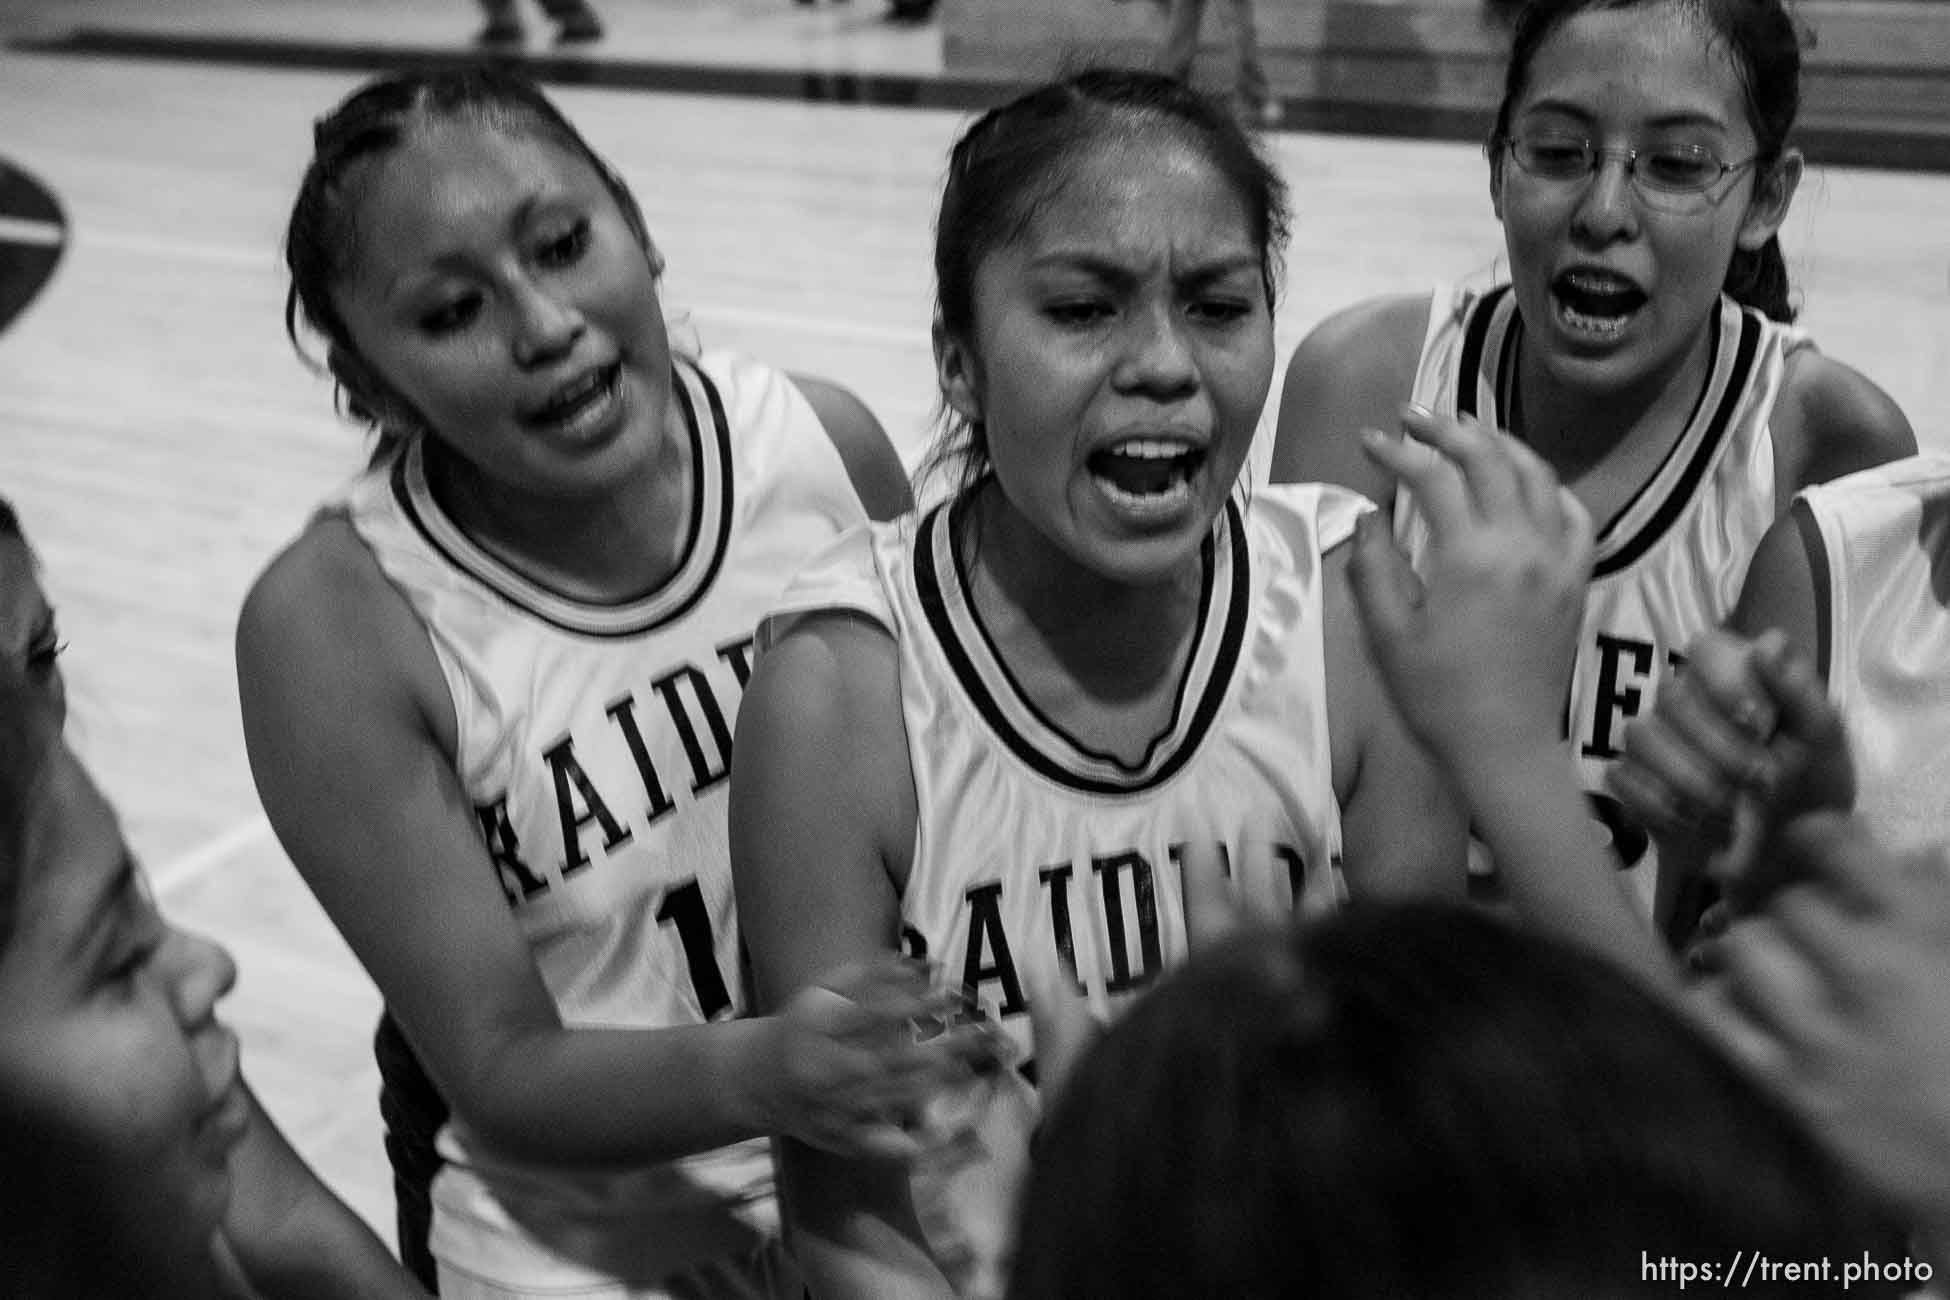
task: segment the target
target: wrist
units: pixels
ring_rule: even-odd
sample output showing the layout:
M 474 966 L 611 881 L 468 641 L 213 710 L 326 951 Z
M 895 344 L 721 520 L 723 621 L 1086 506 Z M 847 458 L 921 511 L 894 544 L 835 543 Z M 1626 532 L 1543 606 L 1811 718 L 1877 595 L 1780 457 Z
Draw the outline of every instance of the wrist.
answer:
M 765 1136 L 774 1132 L 774 1107 L 770 1086 L 777 1076 L 777 1041 L 782 1022 L 775 1016 L 760 1016 L 727 1022 L 718 1028 L 729 1045 L 723 1061 L 724 1073 L 719 1083 L 728 1102 L 728 1112 L 736 1125 L 754 1135 Z

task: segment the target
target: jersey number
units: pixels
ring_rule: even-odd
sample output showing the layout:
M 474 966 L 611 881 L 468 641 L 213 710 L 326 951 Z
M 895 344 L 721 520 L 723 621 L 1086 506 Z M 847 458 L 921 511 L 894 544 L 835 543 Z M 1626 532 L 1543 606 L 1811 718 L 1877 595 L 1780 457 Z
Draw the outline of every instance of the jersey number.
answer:
M 704 1018 L 709 1021 L 730 1006 L 731 1002 L 715 958 L 712 930 L 700 887 L 694 879 L 667 892 L 656 915 L 658 922 L 673 924 L 683 947 L 694 991 Z

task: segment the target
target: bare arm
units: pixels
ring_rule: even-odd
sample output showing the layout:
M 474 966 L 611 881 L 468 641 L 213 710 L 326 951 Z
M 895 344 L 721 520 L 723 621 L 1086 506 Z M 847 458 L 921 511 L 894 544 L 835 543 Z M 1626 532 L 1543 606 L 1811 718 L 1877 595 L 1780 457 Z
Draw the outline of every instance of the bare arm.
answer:
M 1365 899 L 1463 898 L 1466 888 L 1466 833 L 1462 813 L 1435 758 L 1417 742 L 1400 717 L 1371 656 L 1347 574 L 1352 546 L 1341 546 L 1326 557 L 1326 648 L 1330 724 L 1341 803 L 1345 874 L 1352 896 Z
M 1857 370 L 1806 347 L 1789 358 L 1782 402 L 1777 403 L 1774 425 L 1777 500 L 1786 503 L 1798 488 L 1826 481 L 1865 468 L 1915 454 L 1918 449 L 1913 431 L 1903 411 L 1886 393 Z
M 1371 454 L 1400 478 L 1432 526 L 1425 581 L 1411 569 L 1379 519 L 1366 515 L 1357 531 L 1351 575 L 1367 635 L 1403 718 L 1442 760 L 1525 920 L 1574 943 L 1598 950 L 1662 989 L 1674 987 L 1677 975 L 1651 931 L 1634 912 L 1610 858 L 1596 841 L 1572 757 L 1561 738 L 1561 709 L 1589 574 L 1592 534 L 1588 514 L 1541 460 L 1510 436 L 1469 422 L 1420 415 L 1407 420 L 1408 439 L 1370 438 Z
M 1322 322 L 1300 343 L 1289 362 L 1280 407 L 1270 473 L 1272 482 L 1333 482 L 1352 488 L 1385 508 L 1393 499 L 1394 481 L 1363 454 L 1358 433 L 1364 428 L 1395 429 L 1411 393 L 1430 305 L 1429 295 L 1373 299 L 1345 309 Z
M 815 1013 L 810 1027 L 779 1017 L 662 1029 L 565 1029 L 512 914 L 452 763 L 454 724 L 450 702 L 425 632 L 345 523 L 331 520 L 317 526 L 265 574 L 245 604 L 237 640 L 246 743 L 263 805 L 287 852 L 381 991 L 450 1106 L 488 1145 L 512 1157 L 611 1167 L 659 1160 L 825 1119 L 828 1090 L 795 1068 L 795 1050 L 824 1031 Z
M 319 1178 L 292 1147 L 253 1093 L 250 1130 L 231 1156 L 235 1187 L 224 1223 L 224 1237 L 257 1292 L 290 1300 L 375 1300 L 426 1296 L 424 1290 L 403 1270 L 380 1239 Z
M 907 473 L 878 419 L 852 392 L 832 382 L 808 375 L 795 374 L 790 377 L 812 407 L 831 438 L 869 518 L 879 521 L 895 518 L 913 507 L 912 489 Z
M 899 936 L 898 889 L 908 867 L 917 814 L 899 700 L 897 647 L 886 631 L 852 615 L 818 615 L 800 621 L 761 656 L 741 708 L 735 743 L 731 801 L 732 853 L 741 921 L 763 1006 L 778 1005 L 832 966 L 895 950 Z M 949 1286 L 927 1250 L 915 1213 L 905 1165 L 891 1161 L 849 1160 L 791 1141 L 780 1143 L 780 1184 L 792 1247 L 818 1296 L 843 1300 L 857 1296 L 947 1296 Z

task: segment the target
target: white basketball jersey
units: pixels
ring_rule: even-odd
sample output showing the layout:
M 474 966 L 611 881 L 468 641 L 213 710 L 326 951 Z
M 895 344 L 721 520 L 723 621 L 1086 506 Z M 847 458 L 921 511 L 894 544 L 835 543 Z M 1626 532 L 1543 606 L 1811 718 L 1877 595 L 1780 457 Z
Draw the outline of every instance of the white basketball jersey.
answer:
M 1777 514 L 1770 417 L 1791 351 L 1807 344 L 1804 334 L 1722 297 L 1712 336 L 1707 380 L 1683 432 L 1662 463 L 1616 515 L 1600 524 L 1565 722 L 1594 809 L 1649 916 L 1654 896 L 1657 861 L 1648 837 L 1604 790 L 1604 772 L 1621 754 L 1626 723 L 1651 708 L 1661 684 L 1695 636 L 1722 623 L 1734 608 L 1754 550 Z M 1506 429 L 1522 326 L 1513 294 L 1506 285 L 1484 292 L 1438 290 L 1411 399 L 1440 413 L 1467 416 Z M 1427 544 L 1427 527 L 1406 492 L 1396 497 L 1395 535 L 1414 556 Z
M 854 533 L 800 575 L 783 603 L 781 619 L 817 610 L 855 610 L 887 628 L 899 643 L 902 705 L 919 815 L 912 864 L 901 907 L 907 946 L 965 985 L 1032 1058 L 1029 1000 L 1038 977 L 1055 982 L 1067 961 L 1100 1014 L 1108 1014 L 1186 957 L 1178 856 L 1187 842 L 1223 845 L 1243 890 L 1309 913 L 1331 908 L 1342 898 L 1340 825 L 1328 733 L 1322 626 L 1322 554 L 1347 536 L 1367 501 L 1339 488 L 1306 485 L 1258 489 L 1245 513 L 1230 503 L 1203 549 L 1204 578 L 1196 635 L 1170 723 L 1136 763 L 1093 750 L 1054 725 L 1018 689 L 975 608 L 955 549 L 959 504 Z M 964 1295 L 994 1295 L 1004 1282 L 1015 1186 L 1035 1109 L 1005 1088 L 985 1103 L 1010 1110 L 1006 1121 L 981 1125 L 983 1150 L 929 1188 L 926 1167 L 917 1176 L 916 1199 L 933 1246 Z
M 1819 656 L 1834 700 L 1847 721 L 1858 781 L 1858 808 L 1870 826 L 1895 846 L 1910 848 L 1950 841 L 1950 457 L 1931 454 L 1888 463 L 1801 492 L 1794 509 L 1815 575 Z
M 836 449 L 814 412 L 786 376 L 743 357 L 710 355 L 675 365 L 677 399 L 688 420 L 694 469 L 690 535 L 676 571 L 656 592 L 626 603 L 591 605 L 547 589 L 500 562 L 457 528 L 430 492 L 418 444 L 355 483 L 345 504 L 359 533 L 425 624 L 450 691 L 458 726 L 457 770 L 479 818 L 486 855 L 566 1025 L 645 1028 L 691 1025 L 738 1016 L 746 1010 L 729 864 L 726 801 L 733 719 L 751 670 L 755 628 L 801 560 L 865 517 Z M 626 1174 L 575 1174 L 513 1162 L 484 1149 L 457 1118 L 443 1131 L 431 1242 L 436 1254 L 510 1286 L 559 1286 L 662 1277 L 699 1260 L 745 1253 L 776 1226 L 770 1153 L 762 1139 Z

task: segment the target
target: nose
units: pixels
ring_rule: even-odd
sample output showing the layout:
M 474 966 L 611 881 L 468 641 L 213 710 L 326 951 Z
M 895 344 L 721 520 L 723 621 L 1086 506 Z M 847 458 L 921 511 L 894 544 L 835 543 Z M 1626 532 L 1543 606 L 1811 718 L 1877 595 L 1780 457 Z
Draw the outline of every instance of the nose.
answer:
M 213 1022 L 217 1003 L 234 988 L 237 973 L 234 961 L 223 947 L 204 937 L 172 927 L 158 955 L 179 1021 L 186 1030 L 193 1032 Z
M 514 325 L 514 353 L 517 364 L 527 368 L 555 360 L 572 348 L 583 332 L 585 319 L 574 304 L 548 287 L 530 281 L 518 285 L 513 293 Z
M 1173 304 L 1163 304 L 1134 313 L 1124 335 L 1124 349 L 1116 375 L 1118 386 L 1127 391 L 1140 392 L 1163 399 L 1179 398 L 1197 389 L 1199 376 L 1192 350 L 1186 342 L 1183 317 Z
M 1633 161 L 1627 156 L 1609 153 L 1600 157 L 1597 168 L 1586 184 L 1573 217 L 1574 231 L 1590 242 L 1602 244 L 1630 235 L 1634 231 L 1637 215 L 1636 202 L 1630 170 Z

